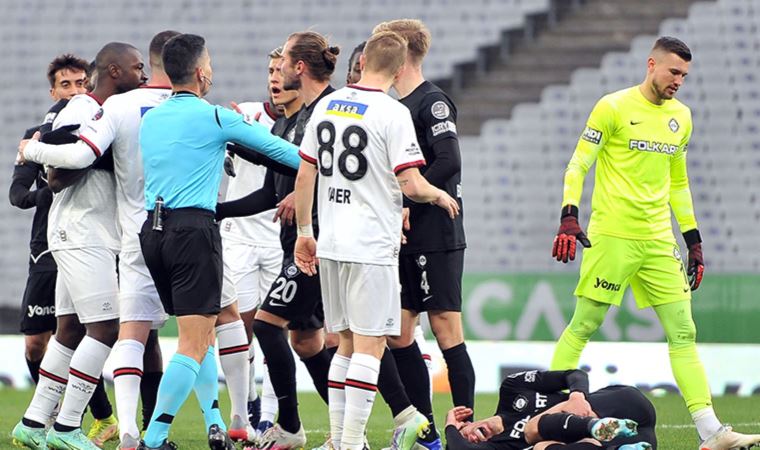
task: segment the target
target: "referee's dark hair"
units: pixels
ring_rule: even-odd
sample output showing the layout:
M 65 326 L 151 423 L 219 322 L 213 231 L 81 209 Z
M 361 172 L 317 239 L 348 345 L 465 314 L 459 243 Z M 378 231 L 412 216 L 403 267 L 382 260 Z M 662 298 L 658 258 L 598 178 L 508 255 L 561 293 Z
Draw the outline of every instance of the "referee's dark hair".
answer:
M 692 58 L 692 53 L 688 46 L 682 41 L 674 37 L 666 36 L 662 36 L 656 41 L 652 50 L 653 52 L 659 50 L 678 55 L 682 59 L 687 62 L 690 62 Z
M 87 61 L 72 54 L 67 53 L 57 57 L 48 65 L 47 76 L 51 88 L 55 87 L 55 77 L 57 72 L 65 69 L 85 72 L 90 77 L 89 67 L 90 65 Z
M 192 80 L 198 60 L 202 55 L 205 48 L 205 39 L 200 36 L 192 34 L 180 34 L 166 41 L 163 47 L 162 58 L 164 70 L 173 84 L 184 84 L 188 83 Z
M 157 33 L 152 39 L 149 45 L 149 53 L 150 63 L 152 67 L 163 67 L 162 56 L 162 51 L 166 42 L 172 38 L 181 34 L 180 32 L 169 30 L 168 30 Z

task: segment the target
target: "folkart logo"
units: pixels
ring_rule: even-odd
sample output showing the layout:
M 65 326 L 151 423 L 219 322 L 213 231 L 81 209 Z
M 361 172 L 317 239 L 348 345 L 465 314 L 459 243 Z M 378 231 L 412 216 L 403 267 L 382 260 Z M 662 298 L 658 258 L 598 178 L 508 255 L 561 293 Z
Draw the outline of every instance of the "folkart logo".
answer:
M 593 288 L 599 288 L 610 291 L 616 292 L 620 290 L 622 284 L 617 284 L 609 282 L 602 278 L 596 277 L 596 283 Z

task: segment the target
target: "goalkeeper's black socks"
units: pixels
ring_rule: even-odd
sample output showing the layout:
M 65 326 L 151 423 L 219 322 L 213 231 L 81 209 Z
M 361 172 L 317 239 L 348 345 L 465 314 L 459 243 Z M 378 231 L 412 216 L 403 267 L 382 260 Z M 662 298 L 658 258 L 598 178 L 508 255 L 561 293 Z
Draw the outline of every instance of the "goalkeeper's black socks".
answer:
M 140 394 L 142 406 L 142 431 L 146 430 L 155 409 L 159 385 L 163 375 L 163 372 L 145 372 L 140 381 Z
M 327 405 L 328 403 L 328 389 L 327 391 L 328 374 L 333 353 L 324 347 L 318 353 L 306 359 L 302 358 L 301 360 L 305 365 L 320 396 Z
M 434 423 L 434 419 L 430 396 L 430 380 L 427 367 L 417 343 L 413 342 L 409 347 L 393 349 L 392 351 L 398 370 L 399 375 L 412 405 L 429 420 L 431 431 L 425 439 L 433 440 L 439 438 Z
M 284 430 L 295 434 L 301 425 L 297 407 L 296 376 L 295 361 L 282 328 L 260 320 L 253 320 L 253 331 L 259 343 L 267 363 L 273 389 L 278 399 L 279 413 L 277 421 Z
M 404 386 L 399 376 L 397 365 L 392 353 L 387 347 L 381 358 L 380 370 L 377 384 L 378 390 L 387 404 L 389 405 L 393 417 L 395 417 L 412 405 Z
M 587 417 L 583 417 L 566 413 L 543 414 L 539 419 L 538 426 L 538 430 L 542 441 L 574 442 L 591 436 L 590 431 L 592 426 L 598 419 Z
M 35 361 L 30 360 L 26 358 L 26 362 L 31 377 L 35 385 L 39 383 L 39 371 L 41 363 L 41 360 Z
M 101 376 L 90 400 L 88 404 L 90 408 L 93 417 L 100 420 L 107 419 L 113 414 L 113 410 L 104 387 L 104 378 Z
M 448 377 L 454 406 L 465 406 L 474 410 L 475 374 L 473 366 L 464 342 L 463 343 L 442 351 L 443 356 L 447 365 Z

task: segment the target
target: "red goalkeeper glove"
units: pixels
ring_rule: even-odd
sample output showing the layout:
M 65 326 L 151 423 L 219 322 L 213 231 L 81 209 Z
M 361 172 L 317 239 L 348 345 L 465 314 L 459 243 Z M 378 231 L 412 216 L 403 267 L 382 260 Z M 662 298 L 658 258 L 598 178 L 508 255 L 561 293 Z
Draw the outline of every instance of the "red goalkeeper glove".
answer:
M 590 242 L 578 223 L 578 207 L 571 205 L 567 205 L 562 208 L 561 223 L 558 232 L 554 240 L 552 254 L 557 260 L 566 263 L 570 260 L 574 260 L 576 252 L 576 241 L 580 242 L 585 248 L 592 247 Z
M 696 290 L 700 286 L 704 272 L 704 262 L 701 243 L 702 241 L 698 229 L 694 229 L 683 233 L 683 236 L 687 245 L 688 251 L 687 274 L 690 286 L 692 291 Z

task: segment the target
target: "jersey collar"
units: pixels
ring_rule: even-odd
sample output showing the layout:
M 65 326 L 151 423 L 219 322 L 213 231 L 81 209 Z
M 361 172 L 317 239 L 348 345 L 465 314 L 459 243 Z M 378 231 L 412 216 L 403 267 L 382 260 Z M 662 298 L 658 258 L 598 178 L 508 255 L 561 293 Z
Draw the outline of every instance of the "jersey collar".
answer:
M 345 87 L 347 87 L 360 90 L 372 92 L 384 92 L 380 89 L 373 88 L 357 85 L 359 84 L 350 84 Z

